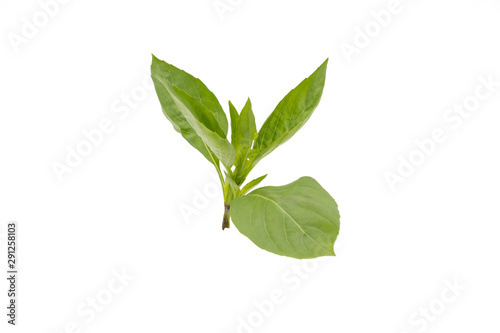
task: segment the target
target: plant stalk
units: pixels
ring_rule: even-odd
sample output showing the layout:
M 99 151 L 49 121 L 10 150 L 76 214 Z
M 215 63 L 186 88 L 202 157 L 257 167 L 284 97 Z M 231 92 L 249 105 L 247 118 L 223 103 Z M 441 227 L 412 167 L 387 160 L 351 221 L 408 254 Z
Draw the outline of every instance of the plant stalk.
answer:
M 224 212 L 222 226 L 222 230 L 223 230 L 230 227 L 230 205 L 228 204 L 224 204 Z

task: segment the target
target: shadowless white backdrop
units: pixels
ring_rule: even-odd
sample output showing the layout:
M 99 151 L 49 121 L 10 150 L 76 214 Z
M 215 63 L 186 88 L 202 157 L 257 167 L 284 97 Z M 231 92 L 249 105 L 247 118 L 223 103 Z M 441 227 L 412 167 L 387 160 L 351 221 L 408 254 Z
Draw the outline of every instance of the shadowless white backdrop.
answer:
M 0 7 L 1 51 L 0 74 L 0 235 L 2 276 L 7 275 L 7 222 L 18 222 L 18 275 L 16 328 L 7 323 L 7 279 L 0 282 L 1 332 L 86 333 L 115 332 L 215 332 L 219 333 L 288 332 L 398 333 L 431 332 L 498 332 L 499 295 L 500 161 L 498 157 L 500 92 L 500 2 L 492 0 L 273 1 L 251 0 L 136 1 L 2 0 Z M 251 175 L 270 174 L 261 185 L 285 185 L 302 176 L 313 176 L 336 198 L 342 218 L 335 257 L 302 261 L 273 255 L 256 247 L 234 227 L 221 232 L 222 195 L 212 166 L 175 131 L 163 115 L 148 75 L 152 54 L 200 78 L 215 93 L 227 113 L 229 98 L 239 110 L 250 96 L 259 127 L 283 96 L 330 57 L 323 99 L 306 125 L 290 140 L 262 161 Z

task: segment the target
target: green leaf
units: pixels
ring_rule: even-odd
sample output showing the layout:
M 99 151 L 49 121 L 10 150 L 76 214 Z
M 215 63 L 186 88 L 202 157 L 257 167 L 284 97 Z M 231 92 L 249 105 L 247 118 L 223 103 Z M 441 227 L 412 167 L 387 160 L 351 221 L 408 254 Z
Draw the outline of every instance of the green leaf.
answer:
M 237 141 L 238 141 L 239 123 L 239 116 L 238 112 L 234 106 L 231 101 L 228 101 L 229 105 L 231 124 L 231 142 L 236 151 L 238 147 L 234 147 Z
M 256 126 L 255 117 L 252 110 L 252 105 L 250 99 L 248 98 L 246 103 L 244 107 L 241 112 L 239 119 L 240 129 L 241 127 L 242 134 L 246 141 L 250 143 L 257 138 L 257 134 L 258 135 Z
M 239 115 L 233 104 L 229 102 L 230 113 L 231 117 L 231 141 L 236 153 L 235 158 L 235 165 L 236 183 L 241 184 L 246 178 L 241 176 L 247 162 L 248 156 L 252 145 L 257 136 L 257 132 L 255 120 L 255 117 L 252 110 L 252 105 L 250 99 L 248 99 L 243 109 Z
M 328 58 L 312 75 L 304 80 L 284 97 L 264 123 L 259 132 L 253 148 L 258 149 L 259 153 L 254 162 L 254 165 L 264 157 L 293 136 L 308 120 L 319 103 L 322 95 L 324 87 Z
M 258 246 L 263 249 L 276 254 L 301 259 L 314 258 L 322 256 L 335 256 L 333 247 L 339 231 L 340 223 L 340 217 L 335 200 L 313 178 L 303 177 L 285 186 L 260 188 L 242 197 L 234 199 L 231 203 L 231 217 L 238 230 Z
M 165 79 L 156 75 L 155 78 L 166 90 L 182 115 L 209 150 L 213 152 L 216 157 L 221 161 L 228 170 L 233 166 L 235 157 L 235 152 L 231 144 L 226 138 L 224 132 L 219 126 L 214 116 L 207 110 L 205 106 L 196 99 L 177 87 L 171 84 Z
M 203 154 L 205 158 L 219 168 L 219 161 L 215 155 L 209 150 L 201 138 L 187 121 L 176 105 L 165 86 L 160 82 L 158 78 L 162 78 L 173 85 L 178 87 L 183 90 L 188 94 L 195 97 L 199 102 L 206 106 L 209 111 L 216 120 L 222 132 L 226 135 L 228 126 L 225 114 L 216 97 L 200 80 L 181 70 L 153 56 L 151 68 L 152 77 L 155 87 L 163 112 L 174 128 L 178 132 L 195 148 Z
M 267 174 L 266 174 L 247 183 L 241 190 L 241 195 L 245 195 L 247 193 L 261 182 L 267 177 Z
M 227 135 L 228 129 L 228 123 L 226 115 L 215 95 L 210 91 L 202 81 L 186 72 L 172 65 L 160 60 L 153 55 L 151 71 L 153 77 L 158 76 L 163 78 L 173 85 L 177 87 L 196 99 L 207 108 L 208 111 L 214 116 L 225 135 Z
M 155 88 L 162 107 L 163 112 L 167 118 L 172 124 L 175 130 L 181 134 L 190 144 L 204 155 L 207 160 L 214 164 L 218 165 L 218 160 L 209 151 L 202 139 L 199 137 L 180 111 L 165 87 L 159 83 L 158 79 L 152 78 L 155 84 Z

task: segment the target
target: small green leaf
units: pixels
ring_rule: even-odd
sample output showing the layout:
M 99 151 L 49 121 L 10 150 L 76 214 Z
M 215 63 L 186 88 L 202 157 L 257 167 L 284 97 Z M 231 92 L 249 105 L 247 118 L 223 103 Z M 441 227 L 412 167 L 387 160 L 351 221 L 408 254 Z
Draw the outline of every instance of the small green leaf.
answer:
M 241 190 L 241 194 L 242 196 L 249 192 L 252 189 L 263 181 L 267 176 L 267 174 L 266 174 L 247 183 Z
M 324 87 L 328 58 L 312 75 L 304 80 L 284 97 L 264 123 L 258 134 L 254 147 L 259 150 L 259 154 L 254 161 L 254 165 L 264 157 L 293 136 L 308 120 L 319 103 L 322 95 Z
M 243 135 L 247 141 L 247 142 L 251 142 L 256 139 L 258 134 L 256 126 L 255 117 L 252 110 L 252 105 L 250 99 L 248 98 L 246 103 L 244 107 L 241 112 L 239 119 L 240 126 Z
M 161 77 L 154 77 L 165 87 L 180 112 L 191 126 L 197 135 L 201 138 L 203 142 L 226 167 L 228 170 L 234 165 L 235 152 L 232 146 L 225 137 L 225 135 L 213 116 L 208 111 L 205 106 L 196 99 L 186 93 L 182 90 L 171 84 L 166 80 Z
M 336 202 L 317 181 L 309 177 L 303 177 L 285 186 L 260 188 L 242 197 L 234 199 L 231 203 L 231 217 L 238 230 L 258 246 L 263 249 L 276 254 L 301 259 L 314 258 L 322 256 L 335 256 L 333 247 L 339 231 L 340 223 L 340 217 Z
M 239 127 L 239 116 L 238 112 L 232 103 L 229 100 L 229 105 L 231 124 L 231 141 L 233 145 L 233 147 L 237 150 L 237 147 L 235 147 L 235 143 L 238 141 L 237 135 L 238 137 Z
M 230 113 L 231 117 L 231 141 L 235 151 L 235 167 L 236 181 L 239 185 L 244 181 L 245 177 L 241 177 L 253 142 L 257 136 L 257 132 L 255 120 L 250 99 L 248 99 L 241 113 L 238 115 L 237 111 L 233 104 L 229 102 Z

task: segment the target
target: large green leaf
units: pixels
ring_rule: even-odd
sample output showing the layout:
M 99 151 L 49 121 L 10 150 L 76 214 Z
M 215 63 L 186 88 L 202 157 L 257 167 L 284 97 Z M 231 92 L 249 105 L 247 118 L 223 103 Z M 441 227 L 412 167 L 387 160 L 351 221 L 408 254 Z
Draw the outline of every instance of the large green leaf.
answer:
M 180 69 L 157 58 L 153 54 L 153 59 L 151 68 L 152 76 L 158 76 L 164 78 L 171 84 L 182 90 L 189 95 L 195 98 L 206 107 L 209 112 L 214 116 L 225 135 L 227 135 L 228 129 L 228 123 L 226 115 L 215 95 L 211 92 L 201 80 Z
M 223 131 L 219 126 L 215 118 L 206 108 L 206 107 L 195 98 L 188 94 L 186 92 L 171 84 L 165 79 L 158 76 L 153 76 L 167 91 L 180 112 L 202 141 L 226 167 L 229 170 L 234 163 L 235 156 L 235 152 L 230 142 L 227 140 Z
M 195 98 L 206 107 L 210 114 L 214 117 L 225 137 L 228 126 L 227 119 L 223 110 L 214 94 L 198 79 L 183 71 L 153 56 L 151 68 L 152 77 L 155 87 L 163 112 L 174 128 L 178 132 L 194 147 L 204 155 L 206 159 L 213 163 L 218 167 L 219 163 L 217 158 L 207 147 L 201 138 L 191 126 L 177 106 L 164 84 L 160 82 L 159 77 L 184 91 Z
M 319 103 L 322 95 L 324 87 L 328 58 L 312 75 L 304 80 L 283 98 L 265 122 L 259 132 L 253 148 L 257 149 L 260 152 L 254 161 L 254 164 L 292 137 L 308 120 Z
M 234 199 L 231 203 L 231 217 L 238 230 L 258 246 L 263 249 L 276 254 L 301 259 L 335 255 L 333 247 L 339 231 L 340 223 L 340 217 L 336 202 L 317 181 L 309 177 L 303 177 L 285 186 L 260 188 L 242 197 Z
M 220 164 L 214 155 L 209 152 L 207 147 L 182 114 L 173 100 L 165 86 L 164 86 L 153 76 L 155 87 L 163 112 L 167 118 L 172 124 L 175 130 L 181 134 L 190 144 L 204 155 L 207 160 L 216 165 Z

